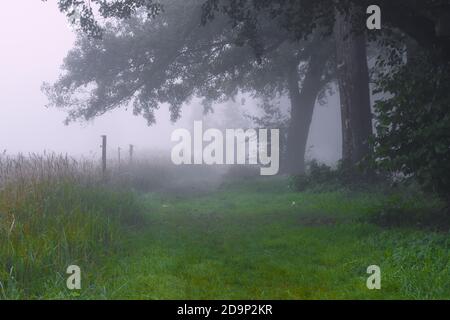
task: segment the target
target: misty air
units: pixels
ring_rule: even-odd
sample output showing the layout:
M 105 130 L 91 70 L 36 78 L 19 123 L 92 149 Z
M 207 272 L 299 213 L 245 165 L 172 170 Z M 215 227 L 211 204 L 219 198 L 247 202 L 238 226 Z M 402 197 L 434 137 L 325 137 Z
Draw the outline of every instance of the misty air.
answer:
M 286 300 L 408 300 L 450 300 L 450 2 L 446 0 L 399 1 L 333 0 L 20 0 L 3 3 L 0 18 L 0 300 L 151 300 L 162 313 L 178 319 L 245 317 L 263 318 L 279 317 L 301 305 L 286 304 Z

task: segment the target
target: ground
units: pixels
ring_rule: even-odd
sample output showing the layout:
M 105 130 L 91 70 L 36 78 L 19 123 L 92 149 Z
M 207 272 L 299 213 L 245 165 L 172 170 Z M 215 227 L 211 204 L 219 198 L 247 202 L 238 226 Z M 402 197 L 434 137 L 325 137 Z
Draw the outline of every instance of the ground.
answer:
M 284 179 L 273 183 L 240 183 L 201 195 L 181 196 L 153 193 L 143 195 L 148 217 L 146 224 L 131 231 L 120 253 L 105 257 L 93 266 L 82 266 L 83 278 L 81 292 L 66 293 L 53 286 L 44 295 L 45 299 L 71 296 L 80 298 L 135 299 L 450 299 L 450 273 L 449 254 L 450 242 L 448 234 L 400 227 L 387 229 L 367 222 L 366 217 L 378 210 L 387 196 L 376 192 L 351 193 L 344 191 L 304 192 L 300 193 L 287 190 Z M 378 265 L 382 271 L 381 290 L 370 290 L 366 287 L 367 269 L 371 265 Z

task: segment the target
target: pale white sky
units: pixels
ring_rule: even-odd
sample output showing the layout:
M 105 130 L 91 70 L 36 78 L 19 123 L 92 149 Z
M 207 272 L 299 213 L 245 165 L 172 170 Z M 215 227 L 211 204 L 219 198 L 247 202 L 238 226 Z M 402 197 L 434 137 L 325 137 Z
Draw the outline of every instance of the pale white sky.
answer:
M 66 126 L 62 123 L 66 115 L 60 110 L 45 108 L 47 100 L 40 88 L 43 82 L 52 82 L 58 77 L 63 59 L 72 46 L 75 37 L 64 15 L 58 11 L 55 0 L 44 2 L 37 0 L 3 1 L 0 13 L 0 153 L 4 150 L 11 154 L 22 152 L 40 152 L 44 150 L 68 153 L 76 155 L 94 153 L 99 154 L 100 135 L 104 134 L 108 135 L 109 148 L 116 150 L 119 146 L 125 149 L 130 144 L 136 145 L 138 149 L 165 149 L 171 147 L 170 136 L 175 126 L 170 123 L 167 108 L 163 106 L 157 113 L 157 124 L 151 127 L 147 127 L 145 119 L 131 115 L 131 111 L 117 110 L 88 123 L 80 124 L 76 123 Z M 316 107 L 309 144 L 314 146 L 311 150 L 311 155 L 329 163 L 338 159 L 340 151 L 340 129 L 338 100 L 333 98 L 328 107 Z M 187 119 L 176 125 L 187 127 Z M 184 113 L 189 113 L 189 108 L 185 108 Z
M 132 116 L 131 111 L 126 112 L 119 110 L 106 115 L 90 123 L 63 125 L 64 113 L 58 110 L 45 108 L 47 99 L 40 89 L 43 81 L 52 82 L 58 77 L 63 59 L 72 46 L 75 37 L 65 17 L 58 11 L 55 0 L 44 2 L 37 0 L 16 0 L 3 3 L 0 13 L 0 152 L 6 149 L 8 153 L 27 152 L 40 152 L 45 149 L 60 152 L 78 153 L 98 152 L 101 134 L 107 134 L 111 147 L 123 146 L 125 149 L 129 143 L 146 148 L 154 147 L 158 148 L 167 147 L 173 127 L 170 123 L 167 108 L 163 108 L 158 114 L 158 125 L 149 128 L 143 118 Z

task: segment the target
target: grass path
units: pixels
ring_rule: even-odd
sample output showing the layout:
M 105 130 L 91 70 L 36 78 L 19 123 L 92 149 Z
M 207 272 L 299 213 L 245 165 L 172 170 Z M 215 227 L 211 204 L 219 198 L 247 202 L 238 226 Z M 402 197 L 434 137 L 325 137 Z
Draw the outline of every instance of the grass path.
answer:
M 147 195 L 144 200 L 149 212 L 149 223 L 131 236 L 121 255 L 106 259 L 99 270 L 86 270 L 80 298 L 195 299 L 302 299 L 439 298 L 450 299 L 449 235 L 402 229 L 384 229 L 364 222 L 364 217 L 378 209 L 384 198 L 375 194 L 360 194 L 352 197 L 343 192 L 305 193 L 286 192 L 282 186 L 243 186 L 236 188 L 226 188 L 208 195 L 193 197 L 171 197 L 153 194 Z M 380 265 L 382 273 L 382 290 L 370 290 L 366 289 L 367 267 L 373 264 Z

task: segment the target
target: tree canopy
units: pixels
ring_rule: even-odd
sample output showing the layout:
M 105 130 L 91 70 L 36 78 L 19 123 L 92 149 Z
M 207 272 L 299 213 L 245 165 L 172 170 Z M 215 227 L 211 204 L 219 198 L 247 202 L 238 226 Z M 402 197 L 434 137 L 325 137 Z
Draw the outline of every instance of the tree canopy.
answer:
M 169 103 L 174 121 L 179 117 L 181 104 L 196 95 L 212 101 L 231 96 L 239 90 L 251 90 L 266 94 L 286 89 L 286 78 L 282 71 L 290 61 L 284 53 L 289 52 L 293 59 L 299 58 L 298 71 L 302 72 L 301 61 L 309 62 L 308 47 L 313 48 L 314 39 L 322 40 L 334 32 L 337 11 L 351 15 L 353 5 L 363 9 L 372 4 L 370 0 L 297 0 L 225 0 L 185 1 L 177 13 L 173 2 L 158 3 L 151 0 L 143 1 L 58 0 L 60 8 L 87 36 L 80 36 L 74 49 L 65 60 L 65 73 L 55 85 L 45 87 L 53 105 L 69 108 L 69 119 L 89 119 L 118 106 L 133 103 L 135 113 L 144 115 L 150 123 L 154 122 L 153 110 L 163 103 Z M 375 162 L 385 168 L 416 177 L 430 188 L 446 192 L 448 178 L 447 169 L 450 150 L 448 121 L 450 42 L 450 0 L 381 0 L 376 3 L 382 8 L 382 30 L 367 32 L 365 23 L 366 15 L 359 13 L 353 18 L 353 33 L 366 33 L 380 55 L 372 71 L 375 76 L 376 91 L 384 97 L 375 102 L 377 134 L 374 140 Z M 99 17 L 105 18 L 107 22 L 99 24 Z M 118 18 L 128 23 L 118 23 L 113 18 Z

